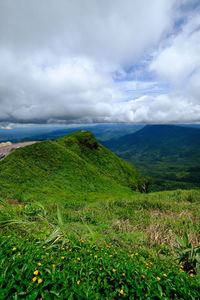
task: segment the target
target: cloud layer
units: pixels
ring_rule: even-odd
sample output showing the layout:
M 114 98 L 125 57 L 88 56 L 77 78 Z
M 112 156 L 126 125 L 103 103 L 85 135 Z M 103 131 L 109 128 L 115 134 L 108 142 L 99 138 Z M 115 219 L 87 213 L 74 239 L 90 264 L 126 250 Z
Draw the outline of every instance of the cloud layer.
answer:
M 199 87 L 200 75 L 200 20 L 199 8 L 195 1 L 153 0 L 150 7 L 148 0 L 125 1 L 115 0 L 96 0 L 74 1 L 54 0 L 32 1 L 20 0 L 16 2 L 9 0 L 2 0 L 0 4 L 0 122 L 21 123 L 49 123 L 64 122 L 68 123 L 91 122 L 136 122 L 149 123 L 188 122 L 200 122 L 200 91 Z

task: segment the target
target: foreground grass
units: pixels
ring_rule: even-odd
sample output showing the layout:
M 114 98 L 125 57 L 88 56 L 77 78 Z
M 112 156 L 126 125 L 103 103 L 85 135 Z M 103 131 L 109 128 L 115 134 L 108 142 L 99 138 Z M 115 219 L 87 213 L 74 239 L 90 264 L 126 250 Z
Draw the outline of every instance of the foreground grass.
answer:
M 4 236 L 0 238 L 0 299 L 108 299 L 199 299 L 200 291 L 198 277 L 194 275 L 192 270 L 188 273 L 184 272 L 183 268 L 176 263 L 168 260 L 163 260 L 154 255 L 149 254 L 147 251 L 138 251 L 134 249 L 127 251 L 105 244 L 101 246 L 92 245 L 82 240 L 76 243 L 68 240 L 64 240 L 54 243 L 42 243 L 36 240 L 30 241 L 20 237 L 15 238 L 12 236 Z
M 199 245 L 200 214 L 199 209 L 200 194 L 199 190 L 152 193 L 146 195 L 137 193 L 127 194 L 91 193 L 79 196 L 70 196 L 63 203 L 63 199 L 57 199 L 46 203 L 35 202 L 22 204 L 12 199 L 0 199 L 0 299 L 124 299 L 200 299 L 200 285 L 198 272 L 190 269 L 187 274 L 179 264 L 174 249 L 178 245 L 174 233 L 181 235 L 187 231 L 190 240 L 193 245 Z
M 2 199 L 0 203 L 0 224 L 3 231 L 6 232 L 13 231 L 17 234 L 34 236 L 36 238 L 46 239 L 53 232 L 60 233 L 60 228 L 67 238 L 76 240 L 81 238 L 87 240 L 91 240 L 96 244 L 102 244 L 103 241 L 113 244 L 117 247 L 126 248 L 133 246 L 139 248 L 147 248 L 166 255 L 171 255 L 175 246 L 177 246 L 176 238 L 174 232 L 182 236 L 186 231 L 193 245 L 200 245 L 200 205 L 200 190 L 182 191 L 178 191 L 151 193 L 146 195 L 138 193 L 126 194 L 92 193 L 85 195 L 68 197 L 64 202 L 58 198 L 45 204 L 36 202 L 20 205 L 16 202 L 8 204 L 8 201 Z

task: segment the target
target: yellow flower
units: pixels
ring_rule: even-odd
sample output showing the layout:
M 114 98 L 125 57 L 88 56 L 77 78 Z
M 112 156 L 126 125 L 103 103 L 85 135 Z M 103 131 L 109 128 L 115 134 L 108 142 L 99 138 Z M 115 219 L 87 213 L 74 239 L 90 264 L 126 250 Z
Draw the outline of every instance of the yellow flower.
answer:
M 142 275 L 142 278 L 145 278 L 146 276 L 147 275 Z
M 92 256 L 92 254 L 89 255 Z
M 167 277 L 167 274 L 165 273 L 162 275 L 165 277 Z
M 157 280 L 161 280 L 161 278 L 159 277 L 157 277 Z
M 100 267 L 99 270 L 102 270 L 102 267 Z
M 43 264 L 40 262 L 38 262 L 37 265 L 40 266 Z
M 79 280 L 78 279 L 77 284 L 80 284 L 81 281 Z
M 122 295 L 124 294 L 124 291 L 122 290 L 121 289 L 119 293 Z
M 94 258 L 98 258 L 98 256 L 96 255 L 94 255 Z
M 61 250 L 65 250 L 65 248 L 61 248 Z
M 18 248 L 15 247 L 13 247 L 12 250 L 14 251 Z
M 178 270 L 181 272 L 184 272 L 184 270 L 182 269 Z
M 61 259 L 64 259 L 66 257 L 62 256 L 61 255 Z
M 39 271 L 37 270 L 36 269 L 33 273 L 34 275 L 38 275 Z
M 45 246 L 41 247 L 44 249 L 47 247 Z
M 33 277 L 32 280 L 34 283 L 37 279 L 37 277 Z
M 21 253 L 17 253 L 17 256 L 21 256 Z
M 114 255 L 109 255 L 109 257 L 112 257 Z
M 194 277 L 194 274 L 192 273 L 190 273 L 190 277 Z
M 78 256 L 77 260 L 80 261 L 81 260 Z
M 113 268 L 112 271 L 115 272 L 116 272 L 116 269 Z
M 135 255 L 138 255 L 138 253 L 135 253 Z
M 125 273 L 122 273 L 122 276 L 125 276 Z
M 40 277 L 38 280 L 38 284 L 42 283 L 43 281 Z

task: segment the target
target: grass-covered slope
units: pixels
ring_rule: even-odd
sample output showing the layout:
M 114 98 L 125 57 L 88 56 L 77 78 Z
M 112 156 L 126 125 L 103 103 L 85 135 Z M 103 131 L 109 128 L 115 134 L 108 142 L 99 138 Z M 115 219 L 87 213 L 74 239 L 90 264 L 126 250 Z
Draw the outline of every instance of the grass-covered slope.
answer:
M 99 144 L 90 132 L 78 132 L 65 137 L 56 141 L 47 141 L 31 145 L 17 150 L 0 162 L 0 196 L 15 198 L 22 201 L 52 199 L 55 201 L 63 200 L 73 194 L 85 194 L 93 192 L 106 192 L 110 193 L 127 192 L 131 192 L 131 189 L 136 190 L 138 185 L 144 180 L 133 167 L 116 156 L 111 152 Z
M 168 300 L 173 299 L 199 299 L 200 291 L 199 263 L 195 263 L 198 255 L 194 255 L 194 249 L 199 249 L 199 209 L 200 193 L 197 189 L 193 191 L 175 191 L 144 194 L 134 193 L 127 195 L 120 193 L 116 195 L 106 193 L 96 195 L 96 199 L 91 195 L 86 199 L 71 199 L 58 207 L 53 203 L 30 203 L 26 205 L 19 205 L 0 199 L 0 299 L 120 299 L 164 299 Z M 175 251 L 178 245 L 175 233 L 182 236 L 186 230 L 193 247 L 183 247 L 182 255 L 178 257 Z M 190 262 L 189 269 L 185 267 L 188 261 Z M 182 256 L 184 261 L 179 261 Z

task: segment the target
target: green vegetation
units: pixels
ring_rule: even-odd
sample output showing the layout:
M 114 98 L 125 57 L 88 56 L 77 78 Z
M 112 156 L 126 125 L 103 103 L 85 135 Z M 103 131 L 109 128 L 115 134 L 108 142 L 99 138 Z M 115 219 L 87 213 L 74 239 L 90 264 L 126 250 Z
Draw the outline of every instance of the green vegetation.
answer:
M 59 242 L 52 244 L 42 244 L 36 240 L 25 242 L 21 238 L 14 239 L 9 236 L 5 236 L 0 239 L 0 299 L 98 299 L 175 299 L 198 299 L 200 291 L 197 278 L 193 273 L 187 274 L 182 268 L 169 261 L 163 261 L 152 255 L 150 255 L 144 251 L 138 252 L 134 249 L 127 251 L 122 251 L 109 245 L 103 245 L 100 247 L 92 246 L 82 240 L 76 243 L 63 239 Z
M 152 191 L 183 189 L 188 189 L 199 188 L 200 184 L 200 130 L 196 128 L 188 128 L 179 126 L 167 125 L 148 125 L 135 133 L 127 135 L 104 142 L 104 145 L 121 157 L 136 166 L 142 175 L 151 176 L 154 180 L 154 184 L 150 186 Z
M 145 178 L 139 175 L 135 168 L 116 156 L 110 151 L 99 144 L 90 132 L 82 132 L 74 133 L 56 141 L 47 141 L 35 144 L 19 149 L 0 162 L 0 171 L 1 195 L 8 198 L 14 198 L 24 202 L 35 201 L 66 201 L 70 195 L 79 195 L 95 192 L 117 193 L 124 192 L 131 193 L 132 190 L 139 189 L 141 185 L 145 182 Z
M 135 191 L 147 182 L 147 179 L 139 175 L 135 168 L 117 157 L 111 152 L 99 144 L 90 132 L 85 131 L 71 134 L 56 141 L 46 141 L 19 149 L 0 162 L 0 181 L 1 185 L 0 212 L 0 299 L 120 299 L 199 299 L 199 286 L 200 279 L 199 268 L 200 190 L 181 190 L 143 194 Z

